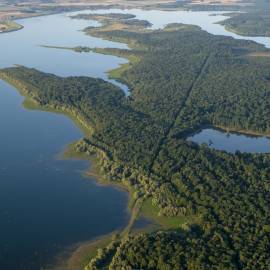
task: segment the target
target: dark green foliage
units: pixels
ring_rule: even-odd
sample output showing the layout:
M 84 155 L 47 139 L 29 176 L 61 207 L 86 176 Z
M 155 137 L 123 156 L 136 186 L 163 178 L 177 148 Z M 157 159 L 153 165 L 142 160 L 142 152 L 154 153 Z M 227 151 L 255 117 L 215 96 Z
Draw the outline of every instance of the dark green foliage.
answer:
M 231 30 L 235 31 L 240 34 L 242 35 L 251 36 L 270 36 L 270 6 L 268 2 L 268 5 L 264 7 L 259 9 L 251 10 L 249 12 L 245 13 L 238 13 L 232 14 L 232 17 L 221 23 L 226 26 Z
M 120 89 L 100 79 L 95 79 L 84 77 L 77 77 L 61 78 L 51 74 L 45 74 L 35 70 L 21 67 L 7 69 L 1 73 L 15 81 L 15 83 L 27 81 L 28 94 L 41 106 L 47 106 L 61 110 L 74 110 L 91 124 L 94 130 L 91 141 L 105 149 L 114 159 L 132 163 L 135 167 L 149 163 L 149 154 L 157 139 L 160 131 L 151 118 L 127 105 L 127 102 L 123 93 Z
M 254 250 L 258 250 L 257 256 L 264 254 L 261 259 L 264 266 L 269 264 L 270 257 L 268 256 L 269 248 L 268 233 L 265 229 L 269 221 L 269 211 L 270 195 L 269 193 L 270 159 L 269 155 L 255 155 L 238 153 L 235 155 L 229 155 L 228 153 L 211 150 L 205 146 L 199 147 L 193 143 L 187 144 L 186 142 L 172 139 L 167 144 L 163 146 L 159 156 L 154 165 L 154 171 L 166 179 L 170 179 L 169 183 L 175 194 L 180 194 L 173 197 L 168 202 L 168 197 L 161 192 L 156 194 L 155 199 L 158 204 L 163 205 L 163 210 L 169 205 L 174 205 L 174 207 L 186 207 L 188 213 L 194 211 L 201 214 L 206 227 L 212 228 L 216 226 L 222 228 L 231 241 L 234 250 L 238 250 L 241 255 L 240 261 L 245 267 L 245 269 L 255 269 L 258 265 L 256 261 L 251 259 L 254 253 Z
M 136 269 L 161 270 L 182 270 L 191 269 L 195 270 L 222 269 L 222 270 L 237 269 L 237 254 L 229 247 L 229 242 L 224 235 L 220 232 L 205 234 L 204 235 L 195 228 L 187 232 L 180 231 L 178 232 L 163 232 L 146 235 L 140 235 L 129 238 L 122 243 L 121 249 L 118 250 L 110 266 L 110 270 L 121 269 L 125 269 L 129 270 Z
M 160 208 L 160 214 L 166 216 L 179 216 L 196 215 L 200 221 L 197 228 L 186 223 L 185 231 L 142 235 L 123 240 L 112 259 L 110 269 L 268 269 L 270 262 L 269 248 L 270 202 L 270 156 L 266 154 L 232 154 L 214 150 L 185 141 L 185 134 L 204 125 L 216 125 L 260 132 L 269 133 L 270 93 L 270 60 L 247 56 L 253 52 L 265 49 L 254 43 L 208 34 L 195 27 L 179 25 L 172 25 L 164 30 L 151 32 L 119 31 L 121 30 L 96 32 L 96 35 L 112 39 L 133 41 L 134 50 L 125 50 L 109 49 L 119 55 L 139 57 L 140 61 L 125 70 L 121 77 L 124 82 L 128 82 L 132 92 L 131 96 L 126 98 L 120 89 L 102 80 L 83 77 L 62 78 L 21 67 L 2 70 L 0 76 L 22 88 L 41 106 L 63 110 L 69 110 L 81 116 L 91 124 L 93 131 L 91 135 L 78 143 L 75 147 L 79 151 L 92 153 L 96 151 L 102 171 L 112 180 L 121 181 L 135 190 L 138 197 L 144 198 L 151 197 L 153 204 Z

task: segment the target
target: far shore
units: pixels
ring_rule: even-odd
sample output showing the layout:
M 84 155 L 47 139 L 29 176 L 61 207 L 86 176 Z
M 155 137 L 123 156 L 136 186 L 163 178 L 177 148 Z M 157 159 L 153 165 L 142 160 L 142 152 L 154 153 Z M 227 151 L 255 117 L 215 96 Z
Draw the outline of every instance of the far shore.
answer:
M 270 138 L 270 134 L 268 133 L 261 133 L 257 131 L 249 130 L 238 129 L 234 128 L 221 126 L 212 124 L 207 124 L 209 125 L 203 125 L 191 132 L 186 134 L 184 137 L 186 138 L 192 136 L 201 132 L 202 130 L 207 129 L 213 129 L 218 130 L 225 133 L 232 133 L 240 135 L 245 135 L 251 137 L 263 137 Z
M 105 185 L 114 186 L 124 191 L 129 193 L 129 202 L 126 209 L 130 212 L 130 219 L 126 227 L 118 229 L 120 230 L 107 235 L 104 235 L 90 241 L 79 243 L 60 255 L 53 269 L 56 270 L 73 270 L 85 265 L 96 255 L 97 249 L 107 246 L 115 234 L 119 235 L 120 239 L 133 232 L 133 226 L 136 220 L 141 217 L 148 218 L 153 223 L 141 230 L 156 230 L 161 227 L 169 229 L 178 226 L 186 221 L 183 217 L 169 219 L 167 218 L 157 217 L 157 210 L 151 204 L 151 197 L 145 200 L 141 199 L 134 199 L 132 195 L 134 191 L 121 182 L 114 182 L 107 179 L 105 175 L 102 175 L 98 166 L 96 158 L 74 153 L 68 146 L 62 158 L 76 158 L 91 161 L 91 167 L 82 174 L 89 178 L 94 178 L 98 184 Z M 89 135 L 92 131 L 91 125 L 82 118 L 78 119 L 78 115 L 73 114 L 72 111 L 64 110 L 55 110 L 51 108 L 42 108 L 29 99 L 26 94 L 21 91 L 13 84 L 20 93 L 25 97 L 24 106 L 29 109 L 38 110 L 44 110 L 50 112 L 64 114 L 74 122 L 80 129 L 85 136 Z M 269 133 L 264 134 L 256 131 L 238 129 L 234 128 L 212 125 L 208 124 L 201 127 L 187 136 L 195 134 L 206 128 L 211 128 L 218 129 L 225 132 L 229 132 L 251 136 L 259 137 L 260 136 L 270 137 Z M 123 65 L 115 69 L 108 72 L 111 77 L 119 80 L 123 71 L 128 68 L 131 63 L 139 59 L 128 59 L 129 63 Z M 40 45 L 47 48 L 52 48 L 74 50 L 74 48 L 48 46 Z M 192 221 L 199 222 L 194 216 L 186 217 Z M 50 15 L 54 13 L 44 14 L 38 16 Z M 96 48 L 90 50 L 97 52 Z M 10 31 L 15 31 L 20 29 L 12 30 Z M 86 7 L 82 9 L 89 8 L 90 7 Z

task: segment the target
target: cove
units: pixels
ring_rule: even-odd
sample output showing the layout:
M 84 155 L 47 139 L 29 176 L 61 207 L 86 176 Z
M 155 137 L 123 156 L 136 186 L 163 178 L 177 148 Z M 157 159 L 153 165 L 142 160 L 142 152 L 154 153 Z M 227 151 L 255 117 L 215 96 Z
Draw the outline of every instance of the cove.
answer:
M 5 270 L 24 269 L 38 269 L 46 264 L 53 256 L 67 247 L 76 243 L 109 233 L 126 225 L 129 217 L 126 209 L 128 195 L 112 187 L 102 187 L 80 175 L 89 166 L 87 161 L 61 160 L 56 158 L 67 144 L 84 136 L 67 117 L 52 113 L 26 110 L 21 105 L 23 98 L 10 86 L 0 81 L 0 120 L 1 125 L 0 140 L 0 213 L 0 268 Z M 117 84 L 107 76 L 107 71 L 127 62 L 122 58 L 94 53 L 81 54 L 67 50 L 62 50 L 40 47 L 44 45 L 74 47 L 79 46 L 128 48 L 125 44 L 107 41 L 85 35 L 81 30 L 88 26 L 97 26 L 96 21 L 70 20 L 69 16 L 76 13 L 67 13 L 21 20 L 17 21 L 25 27 L 21 30 L 0 35 L 0 67 L 7 67 L 17 64 L 35 68 L 64 77 L 79 75 L 95 77 L 99 77 Z M 221 13 L 213 12 L 176 12 L 129 10 L 102 10 L 95 13 L 108 12 L 118 12 L 135 14 L 139 19 L 148 19 L 153 25 L 153 29 L 161 28 L 170 23 L 176 22 L 181 23 L 196 24 L 212 34 L 232 35 L 221 26 L 215 23 L 225 18 Z M 266 38 L 265 46 L 270 39 Z M 218 16 L 209 16 L 214 13 Z
M 102 14 L 111 13 L 126 13 L 135 15 L 137 19 L 149 21 L 152 25 L 150 28 L 155 30 L 164 28 L 167 24 L 174 23 L 179 23 L 195 25 L 206 31 L 211 34 L 216 35 L 222 35 L 231 37 L 235 39 L 240 39 L 252 41 L 256 42 L 263 45 L 267 48 L 270 48 L 270 37 L 261 37 L 243 36 L 229 31 L 222 25 L 218 23 L 230 17 L 226 13 L 232 13 L 232 11 L 228 12 L 224 11 L 180 11 L 182 10 L 174 11 L 151 10 L 129 9 L 110 9 L 106 10 L 102 9 L 103 10 L 88 10 L 77 12 L 72 13 L 72 15 L 76 14 L 85 13 L 98 13 Z
M 230 132 L 226 132 L 220 129 L 206 128 L 193 135 L 188 137 L 187 140 L 195 142 L 199 144 L 207 144 L 211 148 L 219 150 L 223 150 L 231 153 L 235 153 L 237 151 L 251 153 L 270 153 L 270 138 L 264 137 L 253 136 L 244 134 Z

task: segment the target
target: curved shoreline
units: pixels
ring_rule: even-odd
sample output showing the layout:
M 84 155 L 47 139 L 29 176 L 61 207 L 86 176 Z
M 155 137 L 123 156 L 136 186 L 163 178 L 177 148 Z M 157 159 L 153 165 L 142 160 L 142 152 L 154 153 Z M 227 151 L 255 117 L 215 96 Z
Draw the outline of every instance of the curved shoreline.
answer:
M 89 177 L 93 176 L 97 184 L 115 187 L 122 191 L 127 192 L 129 197 L 126 209 L 130 216 L 128 223 L 124 227 L 120 227 L 117 231 L 113 231 L 109 234 L 98 236 L 91 240 L 88 240 L 66 247 L 62 254 L 68 253 L 68 260 L 72 259 L 75 255 L 79 253 L 80 249 L 86 245 L 86 249 L 97 250 L 100 246 L 100 239 L 106 240 L 106 244 L 115 232 L 119 235 L 119 240 L 123 239 L 133 231 L 133 227 L 136 221 L 140 218 L 145 218 L 150 221 L 150 226 L 148 223 L 144 228 L 140 228 L 140 232 L 156 230 L 160 228 L 170 228 L 171 225 L 166 224 L 166 217 L 161 219 L 153 217 L 153 209 L 141 211 L 146 201 L 141 198 L 137 199 L 133 198 L 133 190 L 121 182 L 108 180 L 106 176 L 101 173 L 97 164 L 96 163 L 97 159 L 92 156 L 81 155 L 72 151 L 70 147 L 72 145 L 72 141 L 66 148 L 64 154 L 60 157 L 70 159 L 79 159 L 91 162 L 91 166 L 82 173 L 83 176 Z M 23 106 L 28 109 L 60 114 L 64 115 L 74 122 L 85 135 L 92 131 L 92 127 L 85 120 L 83 116 L 79 117 L 77 113 L 73 110 L 68 108 L 57 108 L 48 106 L 44 107 L 40 106 L 27 92 L 27 86 L 21 84 L 21 83 L 3 76 L 0 71 L 0 79 L 4 80 L 11 85 L 24 97 Z M 56 258 L 52 258 L 53 262 Z
M 221 126 L 212 124 L 207 124 L 209 125 L 203 125 L 193 131 L 189 133 L 185 134 L 184 138 L 190 137 L 195 135 L 199 133 L 203 130 L 208 128 L 220 131 L 225 133 L 229 133 L 241 135 L 244 135 L 248 137 L 259 138 L 270 138 L 270 134 L 268 133 L 261 133 L 256 131 L 239 129 Z
M 136 57 L 132 55 L 128 55 L 126 56 L 122 55 L 116 51 L 114 52 L 110 51 L 111 48 L 92 48 L 91 51 L 98 53 L 107 55 L 111 55 L 123 58 L 129 61 L 128 63 L 122 64 L 118 67 L 114 69 L 107 71 L 109 77 L 115 80 L 126 84 L 123 80 L 122 76 L 123 72 L 131 67 L 135 63 L 140 62 L 140 57 Z M 212 124 L 204 125 L 200 127 L 194 131 L 185 136 L 186 137 L 199 132 L 203 129 L 208 127 L 223 130 L 221 131 L 245 135 L 255 137 L 265 137 L 270 138 L 270 133 L 266 132 L 262 132 L 251 130 L 246 130 L 239 128 L 228 127 Z M 132 41 L 126 40 L 125 39 L 120 41 L 123 42 L 130 48 L 135 48 L 135 47 Z M 84 29 L 85 34 L 87 35 L 105 39 L 105 38 L 95 33 L 87 32 L 87 29 Z M 226 29 L 226 25 L 221 24 L 225 21 L 221 21 L 216 23 L 224 27 L 227 32 L 235 33 L 232 31 Z M 107 23 L 103 23 L 97 28 L 108 27 Z M 63 49 L 70 49 L 76 51 L 76 48 L 57 47 Z M 243 37 L 243 40 L 249 40 L 245 37 L 251 37 L 239 34 L 237 34 Z M 118 41 L 120 40 L 114 39 L 112 36 L 111 41 Z M 257 43 L 264 46 L 263 43 Z M 95 20 L 98 22 L 102 22 L 103 21 Z M 92 15 L 97 15 L 96 13 Z M 101 15 L 106 15 L 105 13 Z M 254 37 L 259 37 L 258 35 Z
M 124 227 L 120 227 L 116 232 L 123 237 L 124 237 L 129 233 L 138 217 L 140 213 L 141 201 L 132 199 L 132 190 L 127 187 L 127 186 L 120 182 L 114 182 L 106 179 L 106 176 L 105 176 L 99 172 L 98 166 L 96 166 L 96 159 L 93 157 L 80 155 L 68 150 L 72 144 L 72 141 L 66 148 L 60 157 L 70 159 L 77 159 L 89 161 L 90 165 L 91 164 L 89 168 L 82 172 L 82 175 L 90 179 L 92 176 L 97 184 L 108 186 L 116 187 L 123 191 L 128 193 L 128 203 L 126 209 L 130 216 L 128 223 Z M 6 82 L 11 85 L 24 97 L 23 106 L 28 109 L 48 112 L 53 113 L 61 114 L 67 117 L 74 122 L 77 127 L 86 135 L 92 132 L 92 127 L 80 113 L 73 110 L 69 108 L 57 108 L 50 106 L 42 107 L 31 97 L 27 91 L 27 86 L 21 84 L 21 83 L 4 76 L 0 73 L 0 78 Z M 84 241 L 82 244 L 89 243 L 92 248 L 97 239 L 107 238 L 107 235 L 101 235 L 92 240 Z M 71 253 L 71 257 L 77 252 L 77 248 L 75 251 Z M 115 231 L 108 234 L 110 237 Z M 80 245 L 75 243 L 79 250 Z M 71 249 L 68 246 L 67 249 Z
M 7 21 L 2 23 L 8 27 L 2 31 L 0 31 L 0 34 L 2 34 L 18 31 L 24 28 L 24 26 L 14 21 Z
M 89 130 L 91 133 L 91 127 L 90 129 L 87 123 L 86 125 L 84 122 L 85 119 L 78 117 L 78 113 L 71 110 L 70 112 L 68 109 L 68 108 L 65 110 L 53 110 L 56 108 L 38 108 L 38 105 L 36 105 L 36 109 L 34 105 L 32 108 L 32 109 L 45 110 L 52 112 L 60 113 L 65 115 L 67 116 L 76 123 L 76 122 L 80 123 L 78 127 L 83 126 L 86 128 L 89 128 Z M 117 68 L 107 72 L 110 74 L 113 74 L 111 73 L 118 69 L 121 69 L 121 66 Z M 104 183 L 111 185 L 115 185 L 113 184 L 115 183 L 111 182 L 106 183 L 107 181 L 104 181 Z M 130 64 L 131 63 L 127 63 L 127 68 Z M 129 223 L 128 226 L 126 228 L 130 227 Z M 27 102 L 27 98 L 25 102 L 26 104 Z M 121 184 L 122 183 L 119 183 L 119 187 Z M 17 90 L 19 87 L 18 88 L 15 86 Z M 131 214 L 131 218 L 132 220 L 132 216 Z M 97 175 L 96 173 L 95 178 Z M 27 96 L 27 95 L 28 94 L 24 95 Z M 102 177 L 102 175 L 99 176 Z M 123 185 L 122 185 L 123 187 L 125 186 Z M 135 202 L 134 205 L 136 204 Z M 97 180 L 98 182 L 98 179 Z M 101 182 L 102 184 L 102 181 Z

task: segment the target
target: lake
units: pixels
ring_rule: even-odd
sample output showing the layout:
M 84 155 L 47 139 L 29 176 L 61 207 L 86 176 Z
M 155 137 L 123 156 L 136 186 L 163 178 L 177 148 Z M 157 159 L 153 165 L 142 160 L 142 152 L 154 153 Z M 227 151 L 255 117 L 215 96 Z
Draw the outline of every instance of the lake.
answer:
M 0 120 L 1 124 L 0 141 L 0 232 L 0 268 L 7 270 L 26 270 L 38 269 L 48 263 L 56 254 L 73 245 L 113 231 L 123 227 L 127 224 L 129 217 L 127 210 L 127 194 L 113 187 L 98 186 L 95 181 L 83 177 L 82 172 L 89 166 L 87 161 L 64 160 L 58 159 L 59 155 L 69 143 L 82 137 L 82 133 L 67 117 L 53 113 L 25 110 L 22 105 L 22 98 L 15 89 L 0 80 Z M 102 78 L 120 86 L 128 94 L 128 87 L 109 79 L 107 75 L 108 70 L 115 68 L 128 61 L 118 57 L 93 53 L 78 53 L 68 50 L 45 48 L 39 45 L 45 45 L 71 47 L 80 46 L 129 48 L 124 44 L 107 41 L 97 38 L 86 36 L 81 30 L 88 26 L 97 26 L 96 21 L 70 20 L 69 16 L 80 12 L 74 12 L 19 20 L 25 29 L 0 35 L 0 67 L 9 67 L 15 64 L 23 65 L 61 76 L 79 75 L 97 77 Z M 241 37 L 225 31 L 224 27 L 215 23 L 225 18 L 222 13 L 214 12 L 195 12 L 179 11 L 175 12 L 161 11 L 144 11 L 133 9 L 131 10 L 98 10 L 93 13 L 118 12 L 135 14 L 137 18 L 149 20 L 153 24 L 152 29 L 164 27 L 167 23 L 190 23 L 198 25 L 209 32 L 215 34 L 229 35 L 237 38 Z M 260 43 L 270 46 L 270 38 L 263 38 Z M 260 38 L 245 37 L 259 42 Z
M 82 173 L 89 165 L 87 161 L 63 160 L 58 158 L 59 153 L 63 151 L 67 144 L 82 137 L 81 133 L 67 117 L 51 113 L 25 110 L 21 105 L 22 99 L 12 87 L 0 81 L 0 120 L 1 124 L 0 143 L 0 237 L 0 268 L 5 270 L 36 269 L 45 264 L 56 254 L 72 244 L 105 234 L 127 225 L 129 215 L 126 208 L 128 198 L 126 193 L 112 187 L 98 186 L 94 180 L 82 177 Z
M 232 12 L 220 11 L 171 11 L 151 10 L 129 9 L 124 10 L 118 9 L 111 9 L 109 10 L 95 10 L 93 11 L 89 10 L 77 12 L 71 14 L 88 13 L 98 13 L 102 14 L 111 13 L 127 13 L 135 15 L 137 19 L 147 20 L 152 24 L 151 29 L 157 29 L 164 28 L 167 24 L 174 23 L 179 23 L 196 25 L 211 34 L 228 36 L 232 37 L 236 39 L 242 39 L 254 41 L 258 43 L 262 44 L 268 48 L 270 48 L 270 37 L 256 37 L 242 36 L 232 32 L 227 31 L 223 25 L 217 24 L 220 22 L 230 17 L 225 15 Z
M 84 134 L 66 117 L 51 113 L 25 110 L 22 106 L 22 98 L 13 88 L 0 80 L 0 120 L 1 124 L 0 143 L 0 252 L 0 268 L 5 270 L 38 269 L 49 262 L 53 257 L 64 249 L 78 243 L 113 231 L 123 227 L 127 224 L 129 217 L 127 206 L 128 197 L 126 193 L 115 188 L 100 186 L 92 179 L 83 178 L 82 173 L 90 165 L 85 161 L 60 160 L 58 156 L 64 149 L 68 143 L 81 138 Z M 56 74 L 60 76 L 79 75 L 85 75 L 107 79 L 106 71 L 128 61 L 117 57 L 93 54 L 79 54 L 71 51 L 44 49 L 38 45 L 48 42 L 55 45 L 67 44 L 71 46 L 81 45 L 106 46 L 114 46 L 126 48 L 124 44 L 109 42 L 94 38 L 85 36 L 80 30 L 89 25 L 98 25 L 94 22 L 88 22 L 72 20 L 66 15 L 57 15 L 32 18 L 19 21 L 24 25 L 24 30 L 0 35 L 0 67 L 8 67 L 14 64 L 20 64 Z
M 270 138 L 264 137 L 252 136 L 238 133 L 226 132 L 222 130 L 210 128 L 206 128 L 193 135 L 186 138 L 191 141 L 195 142 L 199 144 L 207 144 L 211 148 L 219 150 L 223 150 L 231 153 L 235 153 L 237 151 L 251 153 L 270 153 Z

